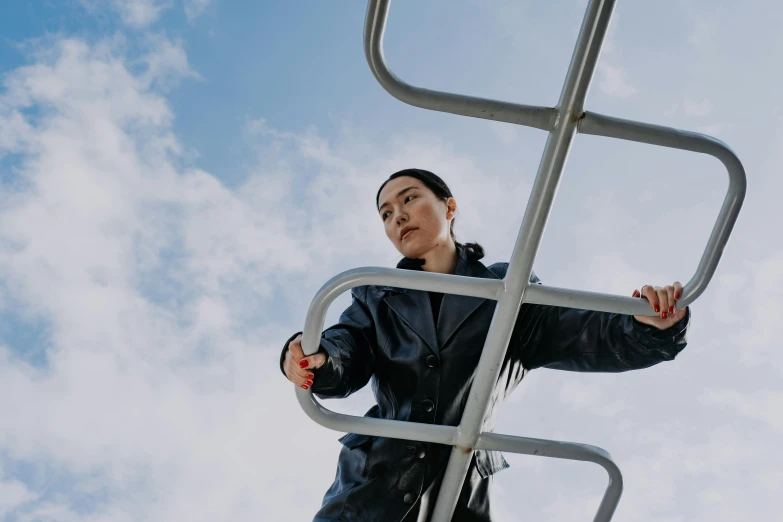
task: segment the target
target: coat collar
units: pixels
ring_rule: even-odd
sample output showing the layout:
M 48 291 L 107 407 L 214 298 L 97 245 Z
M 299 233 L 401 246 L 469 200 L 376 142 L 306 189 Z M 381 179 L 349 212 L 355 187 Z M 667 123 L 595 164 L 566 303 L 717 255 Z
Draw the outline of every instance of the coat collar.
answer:
M 431 305 L 428 292 L 417 290 L 387 286 L 379 288 L 392 294 L 383 299 L 427 345 L 434 353 L 439 354 L 440 348 L 446 345 L 466 319 L 482 305 L 487 300 L 483 298 L 448 294 L 444 294 L 437 322 L 437 327 L 431 312 Z M 480 261 L 470 261 L 467 256 L 464 247 L 457 247 L 458 256 L 454 275 L 485 278 L 500 279 Z

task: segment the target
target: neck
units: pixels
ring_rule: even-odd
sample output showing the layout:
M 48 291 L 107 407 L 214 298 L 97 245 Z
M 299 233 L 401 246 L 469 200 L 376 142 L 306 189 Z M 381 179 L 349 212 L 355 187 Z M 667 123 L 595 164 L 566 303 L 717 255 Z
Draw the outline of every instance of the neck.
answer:
M 449 274 L 453 274 L 455 270 L 457 262 L 457 250 L 454 241 L 449 241 L 444 244 L 437 246 L 422 256 L 420 257 L 426 261 L 422 268 L 423 271 Z

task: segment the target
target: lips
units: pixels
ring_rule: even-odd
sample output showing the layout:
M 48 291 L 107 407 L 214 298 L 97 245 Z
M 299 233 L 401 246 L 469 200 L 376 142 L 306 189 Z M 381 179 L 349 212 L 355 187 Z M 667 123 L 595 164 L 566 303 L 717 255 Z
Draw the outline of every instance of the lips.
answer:
M 401 230 L 400 237 L 403 241 L 406 237 L 408 235 L 412 232 L 418 229 L 414 227 L 406 227 Z

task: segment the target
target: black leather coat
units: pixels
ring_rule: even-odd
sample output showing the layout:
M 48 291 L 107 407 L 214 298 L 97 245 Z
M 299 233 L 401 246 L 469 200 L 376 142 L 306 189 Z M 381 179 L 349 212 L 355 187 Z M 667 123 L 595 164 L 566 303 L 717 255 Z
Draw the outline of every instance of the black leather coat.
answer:
M 495 300 L 444 294 L 437 323 L 432 316 L 428 292 L 389 287 L 365 286 L 352 289 L 352 303 L 342 314 L 338 323 L 323 332 L 319 350 L 328 354 L 327 364 L 316 371 L 312 391 L 322 398 L 345 397 L 365 386 L 371 380 L 377 403 L 365 416 L 405 421 L 458 425 L 462 414 L 495 306 Z M 500 404 L 531 369 L 542 367 L 581 372 L 619 372 L 643 368 L 673 359 L 685 347 L 690 310 L 681 321 L 664 332 L 638 322 L 632 316 L 548 306 L 524 304 L 521 308 L 485 421 L 484 431 L 493 428 Z M 431 513 L 451 448 L 442 445 L 347 433 L 340 440 L 344 446 L 339 457 L 335 481 L 329 489 L 313 522 L 342 521 L 392 522 L 426 520 Z M 489 476 L 509 466 L 500 452 L 476 451 L 453 519 L 457 521 L 489 521 Z M 459 248 L 456 275 L 501 279 L 508 268 L 507 262 L 486 266 L 478 261 L 470 261 L 463 248 Z M 541 284 L 535 274 L 530 281 Z

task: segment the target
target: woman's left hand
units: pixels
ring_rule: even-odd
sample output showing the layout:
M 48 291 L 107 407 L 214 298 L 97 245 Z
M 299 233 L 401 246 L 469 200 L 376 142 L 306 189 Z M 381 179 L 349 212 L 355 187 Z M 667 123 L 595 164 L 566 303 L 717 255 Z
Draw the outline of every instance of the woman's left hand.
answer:
M 682 295 L 682 285 L 678 282 L 674 282 L 672 285 L 661 287 L 650 285 L 643 286 L 641 292 L 635 289 L 632 295 L 634 297 L 639 297 L 647 299 L 652 309 L 660 315 L 656 316 L 633 316 L 638 321 L 655 327 L 660 330 L 664 330 L 670 327 L 682 319 L 687 313 L 687 309 L 682 309 L 675 312 L 674 310 L 676 302 Z

